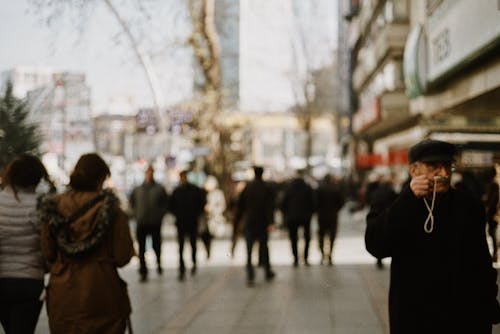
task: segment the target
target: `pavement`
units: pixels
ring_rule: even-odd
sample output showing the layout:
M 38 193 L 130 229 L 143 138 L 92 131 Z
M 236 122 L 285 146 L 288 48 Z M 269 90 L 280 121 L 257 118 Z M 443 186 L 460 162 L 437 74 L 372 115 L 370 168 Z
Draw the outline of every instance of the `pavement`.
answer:
M 292 258 L 288 240 L 282 231 L 274 231 L 270 243 L 270 258 L 277 278 L 270 282 L 265 281 L 263 270 L 256 269 L 256 285 L 248 288 L 245 283 L 245 247 L 243 238 L 239 242 L 233 259 L 230 255 L 230 241 L 226 238 L 214 240 L 211 258 L 208 260 L 200 242 L 198 270 L 195 276 L 189 275 L 190 261 L 190 247 L 185 247 L 185 259 L 189 271 L 184 282 L 177 281 L 177 246 L 167 227 L 164 244 L 162 249 L 164 270 L 161 276 L 156 273 L 153 252 L 147 252 L 147 260 L 151 267 L 148 282 L 140 283 L 137 271 L 138 263 L 136 258 L 119 273 L 127 281 L 133 310 L 131 320 L 135 333 L 169 333 L 265 334 L 298 333 L 383 334 L 388 333 L 387 297 L 388 293 L 390 260 L 384 260 L 385 267 L 382 271 L 376 268 L 374 259 L 365 250 L 363 237 L 365 212 L 351 213 L 344 209 L 341 213 L 338 237 L 334 250 L 334 266 L 321 265 L 316 239 L 312 241 L 310 248 L 310 266 L 301 265 L 297 268 L 292 267 Z M 46 312 L 43 308 L 35 334 L 49 333 Z M 500 333 L 500 329 L 496 327 L 494 333 Z

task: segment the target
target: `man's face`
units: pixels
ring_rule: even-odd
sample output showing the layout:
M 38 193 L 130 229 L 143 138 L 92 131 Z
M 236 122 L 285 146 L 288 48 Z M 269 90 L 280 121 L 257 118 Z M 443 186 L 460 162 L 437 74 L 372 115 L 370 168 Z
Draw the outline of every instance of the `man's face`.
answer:
M 430 182 L 431 189 L 429 189 L 432 193 L 434 186 L 434 182 L 436 182 L 436 193 L 442 193 L 447 192 L 450 188 L 450 183 L 452 171 L 453 167 L 451 162 L 417 162 L 410 167 L 410 174 L 412 178 L 417 176 L 424 175 Z

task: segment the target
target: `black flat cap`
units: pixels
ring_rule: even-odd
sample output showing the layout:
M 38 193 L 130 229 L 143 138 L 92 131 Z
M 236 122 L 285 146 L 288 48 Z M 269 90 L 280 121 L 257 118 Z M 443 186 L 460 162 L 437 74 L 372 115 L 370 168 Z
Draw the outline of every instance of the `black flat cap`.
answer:
M 409 163 L 413 163 L 418 161 L 425 162 L 450 162 L 454 160 L 454 156 L 456 152 L 456 148 L 455 145 L 442 141 L 426 139 L 422 141 L 411 147 L 408 153 L 408 157 Z

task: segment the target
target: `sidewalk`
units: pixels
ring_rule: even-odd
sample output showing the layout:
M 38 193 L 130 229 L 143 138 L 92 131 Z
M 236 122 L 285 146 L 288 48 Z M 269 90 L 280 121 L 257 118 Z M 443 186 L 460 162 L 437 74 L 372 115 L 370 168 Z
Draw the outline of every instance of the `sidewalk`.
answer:
M 128 283 L 133 312 L 131 318 L 135 333 L 144 334 L 150 333 L 237 334 L 292 334 L 296 333 L 388 334 L 388 314 L 389 260 L 384 260 L 386 266 L 384 270 L 376 270 L 375 259 L 368 254 L 364 247 L 364 221 L 361 214 L 353 216 L 343 211 L 340 219 L 339 234 L 334 250 L 334 266 L 319 265 L 320 256 L 314 235 L 310 247 L 310 267 L 302 266 L 293 269 L 289 242 L 284 234 L 275 232 L 270 243 L 271 262 L 277 275 L 273 282 L 265 282 L 263 270 L 256 269 L 256 285 L 249 289 L 245 284 L 245 246 L 243 238 L 239 240 L 234 260 L 230 256 L 230 241 L 226 239 L 214 241 L 211 260 L 206 261 L 205 252 L 200 242 L 198 256 L 199 261 L 197 274 L 193 277 L 188 274 L 184 282 L 177 282 L 177 244 L 172 238 L 167 238 L 163 245 L 163 264 L 165 269 L 162 277 L 156 274 L 152 251 L 147 253 L 147 260 L 151 269 L 148 283 L 139 283 L 137 258 L 119 272 Z M 46 314 L 43 308 L 36 334 L 49 334 Z M 188 246 L 185 255 L 188 272 L 190 267 Z M 500 326 L 496 326 L 493 333 L 500 334 Z
M 362 234 L 364 226 L 360 220 L 351 220 L 346 216 L 339 229 L 339 235 L 335 248 L 334 263 L 332 267 L 319 265 L 320 257 L 316 240 L 312 241 L 310 247 L 310 267 L 293 268 L 288 239 L 282 231 L 274 232 L 270 244 L 271 262 L 277 275 L 274 281 L 266 282 L 262 271 L 257 270 L 256 286 L 248 289 L 245 284 L 245 246 L 243 238 L 239 240 L 234 260 L 230 256 L 230 241 L 226 239 L 215 240 L 210 261 L 205 260 L 206 254 L 200 242 L 198 256 L 199 260 L 197 276 L 187 275 L 185 283 L 176 280 L 178 259 L 176 242 L 169 236 L 162 246 L 164 270 L 163 276 L 156 275 L 153 252 L 147 252 L 147 259 L 150 264 L 150 277 L 148 283 L 139 283 L 137 271 L 138 263 L 136 259 L 119 272 L 128 283 L 133 311 L 132 322 L 135 333 L 215 333 L 219 334 L 260 333 L 353 333 L 382 334 L 387 333 L 387 302 L 388 270 L 379 271 L 374 267 L 375 260 L 365 251 Z M 36 333 L 42 334 L 49 333 L 46 314 L 43 308 Z M 189 271 L 189 247 L 185 254 Z

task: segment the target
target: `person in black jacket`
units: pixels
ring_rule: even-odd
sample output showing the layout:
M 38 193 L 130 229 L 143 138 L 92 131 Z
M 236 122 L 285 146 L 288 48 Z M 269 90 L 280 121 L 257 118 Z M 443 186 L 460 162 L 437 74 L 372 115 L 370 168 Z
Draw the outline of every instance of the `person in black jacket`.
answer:
M 377 180 L 377 186 L 373 188 L 368 197 L 367 203 L 370 207 L 369 212 L 367 216 L 367 220 L 373 217 L 377 217 L 383 210 L 390 206 L 397 196 L 397 194 L 393 188 L 391 179 L 388 177 L 380 176 L 379 180 Z M 378 257 L 376 264 L 378 269 L 383 269 L 384 265 L 381 257 Z
M 145 170 L 144 182 L 132 190 L 129 199 L 129 203 L 131 214 L 136 218 L 136 236 L 139 246 L 139 252 L 140 266 L 139 271 L 141 283 L 147 280 L 148 272 L 145 259 L 146 243 L 147 236 L 151 236 L 153 249 L 155 253 L 157 262 L 157 270 L 158 274 L 162 275 L 161 252 L 162 240 L 161 231 L 163 218 L 167 211 L 168 207 L 168 197 L 164 187 L 155 181 L 154 176 L 154 169 L 151 165 Z
M 179 173 L 180 179 L 180 184 L 174 190 L 171 197 L 170 209 L 175 217 L 175 223 L 177 228 L 177 232 L 179 251 L 179 274 L 178 278 L 181 282 L 185 277 L 185 266 L 183 257 L 184 241 L 186 236 L 189 236 L 191 248 L 192 262 L 191 274 L 194 275 L 197 269 L 196 256 L 197 248 L 198 226 L 198 221 L 203 213 L 206 202 L 206 194 L 204 190 L 189 182 L 187 178 L 187 171 L 183 171 Z
M 345 199 L 340 187 L 339 183 L 328 174 L 327 174 L 316 191 L 316 195 L 317 213 L 319 229 L 318 230 L 318 241 L 321 254 L 321 265 L 325 260 L 330 265 L 332 265 L 332 252 L 338 228 L 338 214 L 345 202 Z M 328 250 L 325 255 L 324 241 L 326 234 L 328 234 L 330 243 L 329 244 Z
M 304 233 L 304 251 L 303 256 L 305 265 L 309 266 L 308 257 L 309 245 L 310 241 L 311 219 L 315 208 L 313 188 L 304 181 L 304 171 L 300 170 L 297 175 L 287 186 L 285 190 L 281 205 L 281 210 L 284 216 L 284 221 L 289 231 L 289 234 L 294 261 L 294 267 L 297 267 L 299 263 L 298 248 L 298 231 L 299 227 L 303 227 Z
M 496 297 L 497 292 L 496 273 L 492 266 L 485 235 L 485 214 L 481 203 L 468 193 L 458 191 L 450 187 L 450 179 L 455 146 L 446 142 L 431 140 L 424 140 L 409 149 L 409 168 L 411 179 L 409 186 L 403 189 L 395 201 L 378 215 L 369 217 L 365 237 L 367 251 L 377 257 L 392 257 L 389 303 L 390 328 L 391 334 L 436 333 L 491 333 L 493 323 L 500 322 L 500 310 Z
M 273 224 L 274 202 L 274 194 L 272 189 L 268 183 L 263 180 L 263 168 L 259 166 L 254 166 L 254 180 L 248 183 L 242 191 L 238 199 L 236 219 L 238 221 L 242 220 L 244 224 L 243 227 L 247 245 L 247 285 L 251 287 L 254 283 L 255 275 L 252 260 L 252 251 L 255 241 L 259 241 L 259 259 L 260 265 L 265 269 L 265 277 L 268 281 L 274 278 L 275 274 L 272 270 L 269 258 L 268 243 L 268 234 L 271 229 Z

